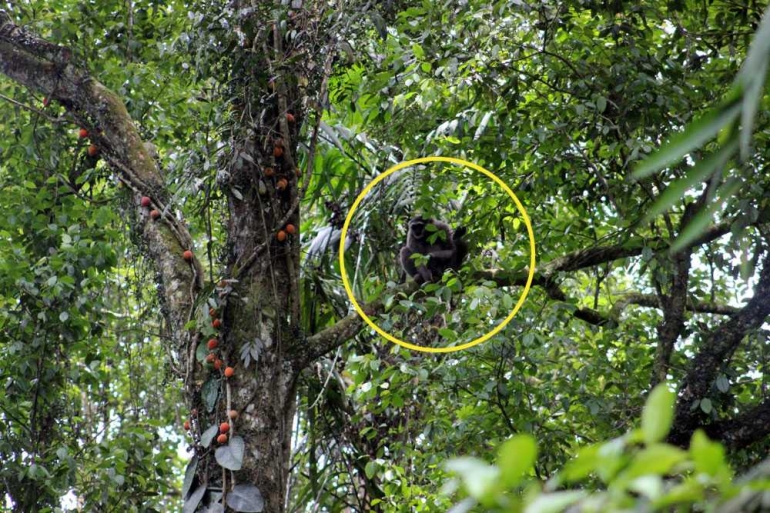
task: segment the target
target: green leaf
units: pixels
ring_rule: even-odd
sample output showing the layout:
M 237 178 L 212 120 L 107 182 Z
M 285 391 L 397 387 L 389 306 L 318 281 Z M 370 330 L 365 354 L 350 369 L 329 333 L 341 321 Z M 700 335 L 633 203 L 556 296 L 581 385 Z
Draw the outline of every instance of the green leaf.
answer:
M 586 492 L 580 491 L 561 491 L 558 492 L 542 494 L 538 496 L 526 506 L 523 513 L 558 513 L 563 511 L 576 502 L 586 496 Z
M 245 443 L 243 438 L 238 436 L 233 436 L 226 445 L 217 448 L 215 452 L 215 457 L 218 464 L 224 468 L 234 471 L 240 470 L 242 466 L 245 449 Z
M 196 454 L 191 460 L 186 469 L 183 483 L 182 492 L 182 497 L 186 498 L 190 490 L 196 475 L 197 466 L 198 462 L 198 458 Z
M 703 398 L 700 402 L 700 407 L 703 412 L 707 414 L 711 413 L 713 409 L 712 401 L 708 398 Z
M 682 132 L 674 135 L 660 148 L 643 161 L 632 175 L 633 179 L 638 180 L 648 176 L 680 160 L 691 151 L 701 146 L 715 136 L 723 128 L 732 122 L 740 112 L 741 104 L 734 100 L 730 100 L 709 112 L 705 115 L 691 124 Z
M 677 447 L 665 444 L 655 443 L 648 446 L 636 454 L 632 462 L 622 475 L 624 479 L 632 480 L 643 475 L 666 475 L 678 464 L 688 459 L 688 453 Z
M 207 411 L 210 413 L 215 409 L 220 389 L 220 379 L 216 378 L 212 376 L 209 380 L 204 383 L 201 392 L 203 401 Z
M 665 438 L 669 431 L 672 423 L 674 411 L 675 394 L 669 390 L 665 383 L 661 383 L 655 387 L 649 396 L 642 414 L 642 430 L 645 443 L 650 444 L 660 441 Z
M 462 481 L 469 495 L 479 500 L 483 500 L 486 495 L 493 487 L 500 474 L 500 470 L 496 467 L 492 466 L 481 460 L 470 457 L 461 457 L 449 461 L 445 463 L 445 468 L 448 472 L 452 472 L 458 474 Z
M 746 85 L 743 100 L 741 119 L 740 144 L 740 150 L 741 158 L 744 162 L 748 160 L 751 147 L 751 139 L 753 134 L 754 122 L 755 116 L 761 101 L 761 94 L 763 90 L 767 74 L 768 62 L 768 55 L 759 62 L 759 68 L 750 75 L 747 75 L 750 81 Z
M 258 488 L 251 484 L 237 484 L 227 495 L 227 505 L 235 511 L 243 513 L 261 513 L 264 509 L 264 500 Z
M 721 205 L 724 200 L 737 192 L 742 187 L 743 183 L 739 178 L 730 178 L 717 192 L 717 197 L 713 200 L 688 223 L 671 246 L 670 253 L 676 253 L 688 246 L 704 233 L 711 222 L 714 213 Z
M 500 469 L 500 478 L 501 482 L 504 487 L 511 488 L 519 484 L 521 478 L 533 468 L 536 459 L 537 451 L 536 441 L 530 435 L 517 435 L 508 440 L 499 448 L 497 458 L 497 464 Z
M 377 465 L 376 461 L 372 460 L 371 460 L 366 464 L 365 469 L 365 473 L 368 479 L 374 479 L 372 478 L 376 475 L 377 469 Z
M 218 434 L 219 430 L 219 425 L 215 423 L 215 424 L 211 426 L 204 431 L 201 436 L 201 447 L 208 448 L 214 438 Z
M 60 321 L 62 322 L 66 322 L 69 318 L 69 313 L 66 311 L 62 311 L 59 316 Z
M 690 446 L 690 455 L 695 465 L 696 471 L 710 476 L 715 476 L 722 472 L 729 469 L 726 464 L 725 459 L 725 450 L 722 444 L 710 441 L 702 430 L 697 430 L 693 435 Z
M 661 193 L 646 214 L 643 222 L 647 222 L 671 208 L 676 202 L 682 199 L 690 188 L 709 179 L 715 172 L 721 172 L 737 148 L 738 141 L 734 139 L 706 158 L 701 160 L 694 166 L 688 170 L 684 177 L 673 182 Z
M 716 385 L 719 391 L 723 393 L 726 393 L 729 389 L 729 381 L 725 375 L 720 375 L 717 379 L 716 381 Z

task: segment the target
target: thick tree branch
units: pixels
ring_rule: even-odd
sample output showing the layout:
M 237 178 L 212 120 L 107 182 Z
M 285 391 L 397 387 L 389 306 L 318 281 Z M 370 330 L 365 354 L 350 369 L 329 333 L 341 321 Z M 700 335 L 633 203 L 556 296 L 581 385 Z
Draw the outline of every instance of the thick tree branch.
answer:
M 759 328 L 770 314 L 770 252 L 764 258 L 763 267 L 752 299 L 737 313 L 710 333 L 706 338 L 699 351 L 691 361 L 690 368 L 681 385 L 674 424 L 670 437 L 671 442 L 683 446 L 687 444 L 693 431 L 707 420 L 699 408 L 692 409 L 693 404 L 706 396 L 721 367 L 729 360 L 748 332 Z M 770 424 L 767 424 L 767 432 L 770 432 Z
M 658 297 L 651 294 L 644 294 L 635 292 L 631 292 L 624 295 L 616 301 L 609 315 L 615 319 L 619 318 L 623 310 L 632 304 L 649 308 L 663 308 Z M 732 315 L 740 311 L 740 308 L 722 304 L 700 301 L 695 301 L 688 299 L 686 306 L 688 311 L 696 313 L 705 313 L 721 315 Z
M 6 12 L 0 10 L 0 73 L 29 88 L 44 93 L 50 100 L 60 102 L 81 125 L 89 130 L 89 137 L 98 148 L 101 156 L 116 170 L 122 181 L 134 191 L 135 216 L 141 224 L 135 228 L 141 233 L 146 243 L 146 250 L 158 268 L 167 318 L 177 342 L 181 342 L 185 324 L 189 318 L 194 294 L 201 284 L 200 266 L 196 259 L 192 267 L 182 259 L 183 250 L 191 249 L 192 240 L 184 225 L 168 213 L 164 203 L 167 193 L 157 165 L 145 147 L 122 101 L 103 85 L 93 79 L 83 70 L 72 63 L 70 50 L 37 38 L 16 26 Z M 144 194 L 152 199 L 154 207 L 164 212 L 163 222 L 150 222 L 149 210 L 140 206 L 140 199 Z
M 553 281 L 556 273 L 575 271 L 617 260 L 641 255 L 644 247 L 652 247 L 658 250 L 668 249 L 668 243 L 662 239 L 646 240 L 638 237 L 617 245 L 594 247 L 578 250 L 543 264 L 535 274 L 533 285 L 543 288 L 552 300 L 567 301 L 566 296 Z M 357 333 L 361 329 L 363 322 L 356 312 L 352 312 L 336 324 L 308 338 L 304 347 L 298 350 L 298 361 L 306 364 L 332 350 Z M 486 280 L 494 282 L 499 286 L 525 286 L 529 270 L 525 269 L 520 271 L 500 270 L 475 271 L 472 276 L 472 280 Z M 605 325 L 613 318 L 590 308 L 578 307 L 573 314 L 577 318 L 594 325 Z M 713 226 L 694 242 L 691 248 L 711 242 L 729 232 L 731 223 L 725 222 Z M 364 306 L 366 311 L 376 312 L 381 304 L 377 302 Z
M 710 437 L 721 441 L 732 449 L 740 449 L 767 438 L 770 433 L 770 398 L 756 406 L 730 419 L 715 422 L 705 427 L 705 431 Z
M 663 320 L 657 327 L 658 339 L 653 366 L 651 386 L 664 381 L 667 375 L 674 346 L 685 326 L 685 311 L 687 300 L 691 259 L 693 248 L 688 248 L 683 251 L 671 256 L 673 267 L 668 294 L 663 294 L 658 286 L 660 303 L 662 304 Z M 680 224 L 680 233 L 688 223 L 699 207 L 690 204 L 686 208 Z

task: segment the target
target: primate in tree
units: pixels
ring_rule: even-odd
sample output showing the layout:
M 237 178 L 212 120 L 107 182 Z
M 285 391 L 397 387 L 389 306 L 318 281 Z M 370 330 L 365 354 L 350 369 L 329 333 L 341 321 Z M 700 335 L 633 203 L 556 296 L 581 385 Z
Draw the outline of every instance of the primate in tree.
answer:
M 454 232 L 449 225 L 441 221 L 430 219 L 424 219 L 420 215 L 409 222 L 409 226 L 406 245 L 401 248 L 400 255 L 401 263 L 405 273 L 412 277 L 419 283 L 439 280 L 447 269 L 458 270 L 468 252 L 468 245 L 462 238 L 467 231 L 463 226 Z M 427 263 L 417 261 L 412 257 L 416 254 L 428 257 Z

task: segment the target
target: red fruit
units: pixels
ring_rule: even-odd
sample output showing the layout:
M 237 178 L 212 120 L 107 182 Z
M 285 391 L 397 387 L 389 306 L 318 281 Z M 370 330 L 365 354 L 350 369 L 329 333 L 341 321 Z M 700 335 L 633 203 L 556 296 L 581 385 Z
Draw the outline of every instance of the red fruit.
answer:
M 271 167 L 269 167 L 264 169 L 264 173 L 266 177 L 272 177 L 274 174 L 274 169 Z
M 284 230 L 280 230 L 276 235 L 276 237 L 279 242 L 283 242 L 286 240 L 287 236 L 286 232 Z
M 215 354 L 213 353 L 209 353 L 206 357 L 206 362 L 209 363 L 214 363 L 217 358 Z
M 187 250 L 183 252 L 183 257 L 185 261 L 190 262 L 193 260 L 193 255 L 192 251 L 188 250 Z
M 90 144 L 87 150 L 87 154 L 92 157 L 96 156 L 97 155 L 99 151 L 97 146 L 93 144 Z
M 285 228 L 285 231 L 289 234 L 294 235 L 296 232 L 296 227 L 292 224 L 287 224 Z
M 274 156 L 275 158 L 279 158 L 282 157 L 283 153 L 283 148 L 277 145 L 274 148 Z
M 151 198 L 147 197 L 148 196 L 143 196 L 141 199 L 141 206 L 147 208 L 145 207 L 150 207 L 151 203 Z
M 221 326 L 221 321 L 218 319 L 214 319 L 212 322 L 212 327 L 216 329 L 219 329 Z
M 220 424 L 220 429 L 219 427 L 220 433 L 224 434 L 228 432 L 230 428 L 230 425 L 226 422 Z
M 190 423 L 189 421 L 185 421 L 184 424 L 184 429 L 187 431 L 191 430 L 190 429 Z
M 218 359 L 213 364 L 214 369 L 218 371 L 219 370 L 222 368 L 223 362 L 222 360 Z
M 231 409 L 228 414 L 229 418 L 232 420 L 233 420 L 237 419 L 238 415 L 239 415 L 237 410 L 233 409 Z
M 50 99 L 46 97 L 44 97 L 43 100 L 43 106 L 46 107 L 50 104 Z
M 295 117 L 291 113 L 287 113 L 286 116 L 287 122 L 292 123 L 296 122 L 295 121 Z
M 227 367 L 224 372 L 224 375 L 228 378 L 232 377 L 234 374 L 234 369 L 231 367 Z
M 227 443 L 228 437 L 226 434 L 220 434 L 217 438 L 217 442 L 220 444 L 224 444 Z
M 154 220 L 156 220 L 161 217 L 161 213 L 157 210 L 153 209 L 150 213 L 150 217 Z
M 207 346 L 209 350 L 214 350 L 218 345 L 218 340 L 213 338 L 208 341 Z
M 284 178 L 282 178 L 277 182 L 276 187 L 278 190 L 282 191 L 286 189 L 288 185 L 288 181 Z
M 211 318 L 217 318 L 218 314 L 217 315 L 217 311 L 215 308 L 211 308 L 209 311 L 209 314 Z
M 89 134 L 88 130 L 84 128 L 80 128 L 78 133 L 78 137 L 82 139 L 83 138 L 87 138 Z

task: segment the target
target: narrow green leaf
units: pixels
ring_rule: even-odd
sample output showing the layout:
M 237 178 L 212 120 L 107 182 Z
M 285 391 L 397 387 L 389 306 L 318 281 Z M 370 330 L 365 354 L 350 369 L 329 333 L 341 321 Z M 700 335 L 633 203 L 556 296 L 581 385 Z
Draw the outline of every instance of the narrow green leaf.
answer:
M 762 20 L 755 34 L 743 65 L 738 77 L 739 83 L 748 83 L 743 77 L 754 75 L 757 69 L 761 68 L 764 63 L 766 65 L 768 55 L 770 52 L 770 6 L 768 6 L 763 14 Z
M 649 396 L 642 414 L 641 424 L 644 439 L 646 444 L 651 444 L 661 441 L 669 432 L 673 419 L 675 395 L 667 387 L 665 383 L 661 383 L 655 387 Z
M 759 69 L 754 73 L 746 76 L 749 82 L 746 86 L 743 101 L 741 119 L 740 148 L 741 160 L 745 162 L 748 160 L 751 147 L 751 140 L 753 132 L 754 122 L 755 116 L 759 106 L 767 74 L 768 61 L 767 56 L 759 62 Z
M 743 183 L 737 178 L 730 178 L 717 192 L 717 197 L 705 208 L 694 217 L 681 232 L 670 248 L 670 253 L 677 253 L 690 244 L 703 234 L 712 220 L 713 214 L 721 205 L 724 200 L 737 192 L 742 187 Z
M 731 100 L 712 110 L 699 119 L 689 124 L 683 132 L 674 135 L 659 149 L 644 160 L 632 175 L 633 179 L 638 180 L 654 173 L 680 160 L 691 151 L 701 146 L 718 134 L 721 129 L 733 121 L 740 112 L 741 104 L 735 100 Z
M 673 182 L 660 194 L 645 216 L 643 222 L 647 222 L 671 208 L 677 201 L 684 197 L 685 192 L 694 186 L 707 180 L 715 173 L 721 171 L 737 148 L 737 140 L 733 139 L 716 152 L 701 160 L 687 172 L 685 176 L 680 179 Z

